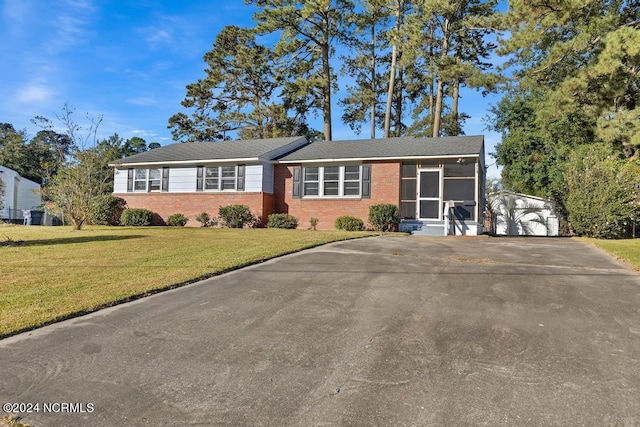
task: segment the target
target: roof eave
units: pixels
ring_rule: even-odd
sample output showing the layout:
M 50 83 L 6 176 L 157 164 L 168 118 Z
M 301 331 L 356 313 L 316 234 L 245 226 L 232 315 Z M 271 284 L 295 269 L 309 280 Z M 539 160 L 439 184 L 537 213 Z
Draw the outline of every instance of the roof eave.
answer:
M 468 154 L 434 155 L 426 155 L 404 156 L 391 156 L 369 157 L 363 157 L 353 158 L 349 157 L 333 158 L 321 158 L 297 160 L 278 160 L 276 163 L 290 164 L 295 163 L 313 163 L 326 162 L 331 163 L 335 162 L 356 161 L 373 161 L 396 160 L 416 160 L 428 158 L 448 158 L 471 157 L 480 158 L 480 153 L 466 153 Z
M 252 157 L 250 158 L 241 158 L 219 159 L 192 160 L 174 161 L 145 162 L 121 163 L 110 163 L 109 166 L 114 167 L 124 167 L 147 166 L 181 165 L 202 165 L 206 164 L 229 163 L 261 162 L 266 160 L 261 157 Z

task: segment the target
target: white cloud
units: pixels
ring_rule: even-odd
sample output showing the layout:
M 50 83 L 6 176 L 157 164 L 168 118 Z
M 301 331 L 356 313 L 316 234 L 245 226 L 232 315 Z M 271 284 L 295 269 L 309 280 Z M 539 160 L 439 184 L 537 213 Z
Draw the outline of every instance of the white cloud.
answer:
M 15 98 L 20 102 L 25 104 L 38 103 L 49 103 L 55 96 L 55 92 L 48 87 L 43 86 L 38 84 L 30 84 L 23 88 L 16 90 L 15 94 Z
M 156 100 L 152 98 L 148 97 L 135 97 L 137 98 L 133 98 L 127 99 L 127 102 L 131 104 L 142 106 L 148 106 L 157 104 Z

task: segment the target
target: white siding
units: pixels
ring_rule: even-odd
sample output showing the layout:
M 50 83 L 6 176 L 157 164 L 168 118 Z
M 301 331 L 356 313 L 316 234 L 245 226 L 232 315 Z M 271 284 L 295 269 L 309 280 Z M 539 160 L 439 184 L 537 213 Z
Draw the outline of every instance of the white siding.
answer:
M 114 193 L 127 193 L 127 187 L 128 169 L 126 168 L 114 168 Z
M 24 178 L 20 178 L 18 185 L 18 204 L 17 209 L 27 209 L 29 210 L 38 208 L 42 203 L 40 191 L 40 185 Z
M 496 234 L 503 235 L 558 236 L 558 217 L 554 214 L 552 202 L 539 198 L 516 193 L 506 193 L 499 197 L 493 198 L 491 202 L 493 210 L 495 214 L 495 228 Z
M 263 164 L 256 164 L 254 165 L 246 165 L 245 170 L 245 192 L 263 192 Z
M 266 162 L 263 166 L 263 192 L 273 194 L 274 192 L 274 165 Z
M 197 167 L 170 167 L 169 174 L 169 185 L 168 192 L 176 193 L 189 192 L 196 192 L 197 172 Z
M 186 166 L 182 167 L 170 167 L 169 172 L 169 183 L 168 192 L 173 193 L 183 193 L 196 192 L 197 172 L 197 166 Z M 263 164 L 254 164 L 245 166 L 245 192 L 263 192 Z M 128 169 L 126 168 L 115 169 L 114 189 L 114 193 L 126 193 L 127 189 Z M 268 164 L 271 169 L 270 181 L 269 186 L 272 193 L 273 185 L 273 166 Z
M 0 212 L 0 218 L 21 218 L 21 212 L 15 212 L 17 211 L 34 209 L 40 206 L 42 202 L 40 191 L 40 185 L 32 181 L 22 177 L 15 171 L 6 167 L 0 166 L 0 177 L 5 185 L 5 193 L 2 200 L 3 208 Z

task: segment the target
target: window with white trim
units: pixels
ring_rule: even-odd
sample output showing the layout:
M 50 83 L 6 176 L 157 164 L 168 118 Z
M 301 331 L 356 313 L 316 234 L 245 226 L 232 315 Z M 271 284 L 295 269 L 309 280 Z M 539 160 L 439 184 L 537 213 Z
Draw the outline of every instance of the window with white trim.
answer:
M 360 197 L 362 185 L 362 169 L 361 165 L 345 165 L 341 166 L 315 166 L 303 168 L 302 185 L 302 195 L 305 197 Z
M 204 191 L 234 191 L 238 190 L 238 166 L 211 166 L 205 167 L 204 178 Z
M 154 168 L 150 169 L 135 169 L 134 176 L 134 191 L 146 192 L 153 191 L 161 191 L 162 175 L 162 169 L 158 168 Z

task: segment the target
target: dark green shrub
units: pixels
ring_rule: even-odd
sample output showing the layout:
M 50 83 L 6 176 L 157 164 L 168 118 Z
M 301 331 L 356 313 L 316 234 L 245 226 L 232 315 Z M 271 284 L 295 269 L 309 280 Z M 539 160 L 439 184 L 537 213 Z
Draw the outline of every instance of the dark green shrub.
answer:
M 206 227 L 211 225 L 211 219 L 209 215 L 205 212 L 202 212 L 196 216 L 196 221 L 200 222 L 202 227 Z
M 395 231 L 400 221 L 398 207 L 393 204 L 380 204 L 370 206 L 369 210 L 368 221 L 375 230 L 382 231 Z
M 350 216 L 341 216 L 336 219 L 334 226 L 339 230 L 352 231 L 358 231 L 363 230 L 364 226 L 364 222 L 360 219 L 356 217 Z
M 126 209 L 123 211 L 120 219 L 121 225 L 126 226 L 147 226 L 151 225 L 154 215 L 154 213 L 146 209 L 134 208 Z
M 270 228 L 295 229 L 298 225 L 297 219 L 293 216 L 288 214 L 280 213 L 270 214 L 268 217 L 267 227 Z
M 243 228 L 245 225 L 250 224 L 254 221 L 254 218 L 247 206 L 243 205 L 228 205 L 228 206 L 219 206 L 219 216 L 222 220 L 225 227 L 232 228 Z
M 119 225 L 122 212 L 126 209 L 126 202 L 124 199 L 110 195 L 103 195 L 98 197 L 92 206 L 89 212 L 88 221 L 89 224 L 98 225 Z
M 167 220 L 167 225 L 171 226 L 175 226 L 184 227 L 188 221 L 187 217 L 181 213 L 177 213 L 170 216 Z

